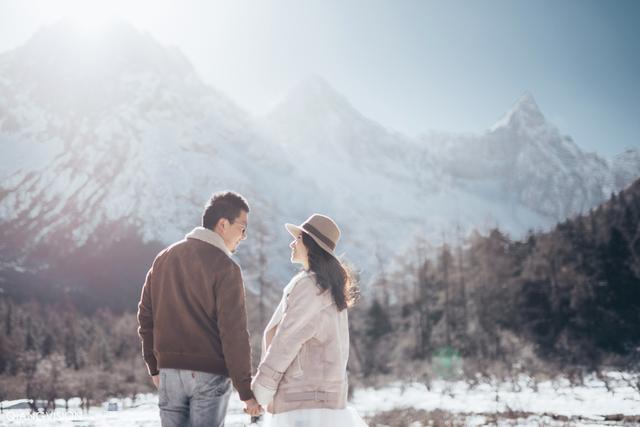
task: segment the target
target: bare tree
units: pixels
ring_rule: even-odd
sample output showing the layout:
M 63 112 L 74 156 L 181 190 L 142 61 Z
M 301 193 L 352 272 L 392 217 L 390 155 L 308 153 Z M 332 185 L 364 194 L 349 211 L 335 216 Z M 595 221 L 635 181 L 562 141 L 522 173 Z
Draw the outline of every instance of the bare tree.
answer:
M 376 252 L 375 254 L 378 266 L 378 270 L 379 274 L 376 283 L 376 288 L 377 298 L 381 301 L 384 308 L 386 312 L 389 312 L 390 304 L 390 297 L 389 286 L 390 286 L 386 271 L 385 264 L 388 262 L 383 253 L 381 246 L 378 241 L 376 248 Z
M 462 311 L 462 331 L 466 337 L 468 330 L 468 323 L 467 300 L 467 294 L 465 278 L 464 261 L 464 256 L 462 236 L 461 228 L 458 222 L 456 226 L 457 244 L 457 248 L 458 272 L 460 291 L 460 303 Z
M 443 234 L 443 242 L 440 255 L 439 262 L 441 269 L 441 281 L 444 288 L 445 301 L 444 302 L 444 317 L 445 335 L 446 345 L 451 346 L 451 325 L 452 323 L 451 312 L 450 277 L 450 267 L 452 263 L 452 256 L 448 245 L 446 242 L 444 232 Z

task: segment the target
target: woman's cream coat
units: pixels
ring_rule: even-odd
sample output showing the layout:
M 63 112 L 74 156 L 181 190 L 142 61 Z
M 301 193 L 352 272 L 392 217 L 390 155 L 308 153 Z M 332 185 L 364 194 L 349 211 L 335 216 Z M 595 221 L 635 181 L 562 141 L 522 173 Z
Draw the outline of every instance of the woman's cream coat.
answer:
M 272 413 L 277 413 L 306 408 L 329 408 L 340 409 L 346 407 L 347 389 L 346 369 L 349 352 L 349 338 L 347 310 L 338 311 L 330 291 L 322 291 L 316 284 L 315 273 L 301 272 L 293 278 L 285 288 L 283 297 L 265 330 L 262 342 L 262 355 L 257 374 L 253 380 L 252 387 L 257 400 Z

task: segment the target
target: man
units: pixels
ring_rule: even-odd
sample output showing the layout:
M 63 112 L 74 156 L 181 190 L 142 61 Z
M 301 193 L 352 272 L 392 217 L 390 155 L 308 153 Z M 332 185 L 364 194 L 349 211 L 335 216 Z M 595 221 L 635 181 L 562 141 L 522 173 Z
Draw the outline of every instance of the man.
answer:
M 251 391 L 251 361 L 244 288 L 240 268 L 230 257 L 242 240 L 246 239 L 249 207 L 244 197 L 232 192 L 221 192 L 213 195 L 204 210 L 201 227 L 197 227 L 182 240 L 168 247 L 158 254 L 147 274 L 138 308 L 138 332 L 142 340 L 143 357 L 155 385 L 159 391 L 159 403 L 162 426 L 223 426 L 231 390 L 231 381 L 238 392 L 248 414 L 256 416 L 262 412 Z

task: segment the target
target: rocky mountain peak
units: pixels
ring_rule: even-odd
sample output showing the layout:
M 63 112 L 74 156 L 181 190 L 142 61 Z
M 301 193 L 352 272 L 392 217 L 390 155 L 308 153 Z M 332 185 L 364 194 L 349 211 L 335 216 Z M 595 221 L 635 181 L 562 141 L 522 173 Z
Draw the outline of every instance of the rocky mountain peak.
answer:
M 132 90 L 126 86 L 137 76 L 148 81 L 181 82 L 196 74 L 192 65 L 177 48 L 165 47 L 147 33 L 139 31 L 124 20 L 112 20 L 96 31 L 87 31 L 70 19 L 63 19 L 38 31 L 22 46 L 0 55 L 0 71 L 14 86 L 28 93 L 34 104 L 47 107 L 52 111 L 102 111 L 124 102 L 125 92 Z
M 640 170 L 640 150 L 636 148 L 628 148 L 614 157 L 612 163 L 612 168 L 614 176 L 614 183 L 617 188 L 624 188 L 634 181 L 638 176 L 638 170 Z
M 533 96 L 530 92 L 525 92 L 513 105 L 510 109 L 491 129 L 493 131 L 503 127 L 516 128 L 533 129 L 543 127 L 547 125 L 546 119 L 539 107 Z
M 319 76 L 311 75 L 294 86 L 268 116 L 269 120 L 288 121 L 293 117 L 304 122 L 309 121 L 319 121 L 323 124 L 329 124 L 334 125 L 338 122 L 347 122 L 364 119 L 361 115 L 350 103 L 347 98 L 332 87 L 326 80 Z

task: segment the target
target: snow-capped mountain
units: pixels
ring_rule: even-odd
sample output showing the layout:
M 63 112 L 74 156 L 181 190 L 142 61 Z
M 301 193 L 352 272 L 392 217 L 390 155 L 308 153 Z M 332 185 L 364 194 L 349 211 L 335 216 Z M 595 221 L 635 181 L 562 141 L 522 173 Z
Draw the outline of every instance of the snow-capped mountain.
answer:
M 520 236 L 529 229 L 546 228 L 567 217 L 585 211 L 604 200 L 614 188 L 610 166 L 606 160 L 593 153 L 586 153 L 545 118 L 531 94 L 523 95 L 498 122 L 482 134 L 429 133 L 415 139 L 390 130 L 363 116 L 344 98 L 319 77 L 314 77 L 297 86 L 262 122 L 263 130 L 286 149 L 299 175 L 307 178 L 322 177 L 323 187 L 331 189 L 332 208 L 339 212 L 355 208 L 350 235 L 364 239 L 357 242 L 357 247 L 378 248 L 385 254 L 403 252 L 413 243 L 406 237 L 420 234 L 436 240 L 460 226 L 463 231 L 497 225 L 516 236 Z M 640 166 L 635 173 L 640 177 Z
M 440 186 L 438 171 L 427 152 L 418 150 L 415 141 L 399 133 L 390 131 L 359 113 L 348 101 L 320 77 L 314 76 L 298 84 L 272 112 L 260 120 L 263 134 L 281 146 L 298 179 L 316 183 L 317 189 L 300 189 L 307 193 L 306 205 L 313 211 L 326 212 L 335 216 L 349 240 L 347 253 L 357 260 L 373 261 L 372 251 L 380 250 L 385 253 L 408 247 L 410 230 L 425 229 L 424 209 L 427 201 L 424 197 Z M 398 223 L 402 225 L 403 232 L 397 232 Z
M 344 238 L 338 248 L 368 276 L 374 273 L 380 256 L 386 259 L 409 252 L 417 236 L 438 237 L 459 225 L 463 229 L 497 225 L 517 236 L 532 228 L 547 227 L 569 215 L 587 210 L 640 174 L 637 151 L 624 154 L 614 162 L 614 173 L 606 160 L 583 150 L 546 120 L 530 94 L 523 97 L 498 123 L 481 135 L 428 134 L 415 138 L 390 130 L 361 114 L 321 77 L 313 77 L 295 87 L 271 113 L 256 120 L 221 93 L 203 83 L 196 71 L 178 49 L 166 47 L 123 22 L 116 22 L 104 33 L 86 36 L 64 21 L 37 32 L 25 45 L 0 55 L 0 232 L 0 269 L 44 269 L 62 258 L 92 251 L 94 257 L 106 256 L 100 250 L 132 236 L 162 246 L 180 238 L 200 221 L 201 209 L 211 191 L 230 188 L 245 194 L 252 205 L 250 239 L 242 245 L 239 255 L 250 283 L 255 274 L 257 251 L 267 251 L 272 280 L 285 281 L 289 273 L 287 235 L 281 223 L 302 221 L 313 212 L 329 213 L 341 226 Z M 136 266 L 144 274 L 147 265 Z
M 564 135 L 544 117 L 532 95 L 527 93 L 519 99 L 505 115 L 484 134 L 463 136 L 434 134 L 422 136 L 422 142 L 457 184 L 473 192 L 489 190 L 490 196 L 505 200 L 510 200 L 554 221 L 582 212 L 602 201 L 610 193 L 613 184 L 609 166 L 606 160 L 593 153 L 586 153 L 575 144 L 570 136 Z
M 219 92 L 204 85 L 189 62 L 175 49 L 163 47 L 150 37 L 121 22 L 115 22 L 106 33 L 87 40 L 65 21 L 36 33 L 24 46 L 0 56 L 0 178 L 0 206 L 3 264 L 32 268 L 46 266 L 54 258 L 62 258 L 86 246 L 97 253 L 133 230 L 145 241 L 156 241 L 165 244 L 180 238 L 192 227 L 199 224 L 202 207 L 212 191 L 232 188 L 248 195 L 258 214 L 256 220 L 271 223 L 274 216 L 281 220 L 285 202 L 297 199 L 288 195 L 289 167 L 276 145 L 269 145 L 257 135 L 248 115 Z M 44 254 L 33 262 L 34 253 Z
M 272 112 L 263 119 L 263 123 L 278 142 L 298 156 L 302 154 L 315 159 L 321 158 L 347 162 L 348 166 L 359 171 L 374 169 L 381 173 L 394 175 L 400 173 L 388 167 L 396 162 L 406 162 L 406 146 L 411 145 L 410 139 L 400 134 L 389 131 L 379 124 L 365 117 L 354 108 L 345 97 L 334 90 L 325 80 L 318 76 L 312 76 L 294 87 L 282 102 L 277 105 Z M 339 165 L 331 170 L 336 171 Z

